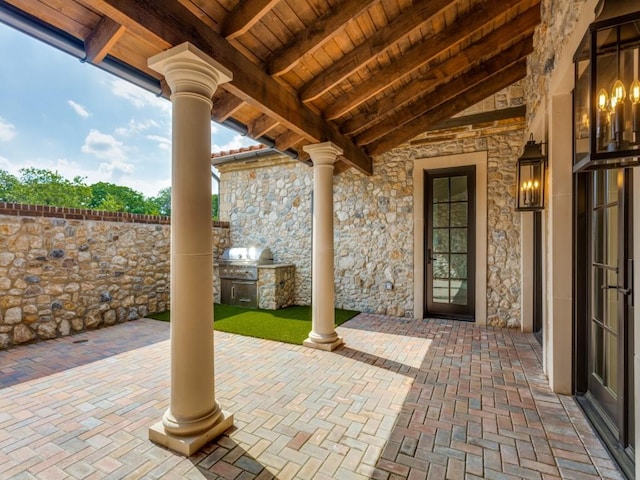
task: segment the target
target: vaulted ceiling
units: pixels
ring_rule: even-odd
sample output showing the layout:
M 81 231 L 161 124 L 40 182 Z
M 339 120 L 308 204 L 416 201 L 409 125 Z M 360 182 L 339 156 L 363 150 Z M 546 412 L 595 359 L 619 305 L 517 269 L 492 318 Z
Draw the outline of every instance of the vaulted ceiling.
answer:
M 390 150 L 526 76 L 526 56 L 533 51 L 533 31 L 540 21 L 540 0 L 162 0 L 0 0 L 0 19 L 91 62 L 168 97 L 169 90 L 161 77 L 147 66 L 147 58 L 180 43 L 191 42 L 234 73 L 233 81 L 220 87 L 213 98 L 212 119 L 246 131 L 250 137 L 270 144 L 303 160 L 308 159 L 301 146 L 329 140 L 345 150 L 338 171 L 352 166 L 365 173 L 372 173 L 372 156 Z

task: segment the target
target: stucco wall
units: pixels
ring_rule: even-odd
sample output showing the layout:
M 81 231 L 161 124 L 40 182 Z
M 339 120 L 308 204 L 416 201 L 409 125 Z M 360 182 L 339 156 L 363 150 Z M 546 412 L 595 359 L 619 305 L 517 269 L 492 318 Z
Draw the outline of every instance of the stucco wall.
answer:
M 27 206 L 0 203 L 0 349 L 23 343 L 53 338 L 139 318 L 151 313 L 169 309 L 169 275 L 170 229 L 167 218 L 137 215 L 113 214 L 85 210 Z M 218 256 L 228 243 L 228 226 L 221 223 L 214 226 L 214 255 Z
M 470 130 L 453 140 L 418 140 L 374 159 L 374 175 L 367 177 L 351 169 L 334 178 L 336 305 L 345 308 L 401 316 L 413 316 L 413 159 L 479 151 L 488 151 L 488 278 L 488 324 L 518 326 L 520 317 L 520 264 L 519 213 L 514 212 L 515 164 L 524 144 L 523 127 L 521 123 L 516 127 Z M 311 220 L 312 168 L 284 158 L 250 163 L 221 166 L 221 219 L 231 222 L 231 243 L 257 242 L 272 248 L 277 262 L 296 264 L 296 285 L 295 304 L 311 303 Z M 392 290 L 385 289 L 385 282 L 391 282 Z

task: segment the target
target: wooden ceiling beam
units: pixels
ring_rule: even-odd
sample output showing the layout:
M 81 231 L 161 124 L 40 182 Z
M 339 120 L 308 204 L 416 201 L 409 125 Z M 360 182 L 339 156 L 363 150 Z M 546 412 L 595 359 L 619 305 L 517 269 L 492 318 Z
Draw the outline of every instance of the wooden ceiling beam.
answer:
M 212 116 L 214 117 L 215 121 L 220 123 L 225 121 L 235 113 L 246 103 L 241 99 L 227 92 L 225 92 L 215 103 L 212 108 Z
M 523 0 L 505 0 L 498 2 L 491 2 L 482 4 L 458 19 L 449 26 L 437 34 L 424 39 L 421 43 L 415 45 L 400 58 L 381 69 L 360 85 L 340 97 L 323 112 L 326 119 L 335 119 L 340 117 L 357 107 L 370 98 L 400 81 L 446 51 L 485 27 L 488 20 L 503 14 Z M 538 5 L 517 17 L 519 21 L 513 27 L 520 25 L 534 29 L 540 20 L 540 9 Z M 486 41 L 502 44 L 511 39 L 512 29 L 504 26 L 497 29 L 487 37 Z
M 401 39 L 411 33 L 425 22 L 456 1 L 454 0 L 418 0 L 413 6 L 398 16 L 383 28 L 378 30 L 363 43 L 345 55 L 332 65 L 325 69 L 300 89 L 300 97 L 303 102 L 308 102 L 314 100 L 351 75 Z
M 86 55 L 85 60 L 95 64 L 100 63 L 106 56 L 115 44 L 125 32 L 126 28 L 105 15 L 98 23 L 94 29 L 84 42 Z
M 494 75 L 472 89 L 457 97 L 427 112 L 394 130 L 383 137 L 367 146 L 367 151 L 372 155 L 381 154 L 399 145 L 428 130 L 435 125 L 470 107 L 525 77 L 527 72 L 525 58 L 507 69 L 503 70 L 499 75 Z
M 485 58 L 504 48 L 505 44 L 511 43 L 519 38 L 527 37 L 531 35 L 540 21 L 540 10 L 538 6 L 527 10 L 509 22 L 442 63 L 433 67 L 420 78 L 406 85 L 387 97 L 383 98 L 372 106 L 359 112 L 340 126 L 340 130 L 348 135 L 360 131 L 379 120 L 382 116 L 443 83 L 462 72 L 478 59 Z
M 427 93 L 412 103 L 406 108 L 390 116 L 353 138 L 358 145 L 368 144 L 385 135 L 389 132 L 430 110 L 473 88 L 492 77 L 501 74 L 501 71 L 526 58 L 533 50 L 533 41 L 531 36 L 515 45 L 504 52 L 477 66 L 453 80 L 448 79 L 438 88 Z M 472 61 L 467 58 L 467 62 Z
M 305 55 L 311 54 L 331 39 L 333 35 L 341 30 L 347 22 L 361 13 L 378 0 L 344 0 L 337 6 L 332 8 L 319 18 L 311 25 L 297 33 L 283 48 L 271 56 L 271 59 L 266 62 L 268 72 L 272 75 L 282 75 L 299 63 Z
M 266 115 L 261 115 L 257 118 L 248 125 L 248 134 L 251 138 L 255 139 L 259 138 L 263 136 L 278 125 L 278 122 L 272 118 Z
M 297 132 L 302 135 L 311 143 L 330 141 L 343 149 L 345 159 L 361 172 L 370 175 L 372 171 L 372 160 L 365 152 L 339 132 L 337 128 L 329 123 L 302 103 L 295 94 L 284 87 L 236 49 L 232 45 L 177 2 L 168 2 L 161 8 L 149 0 L 134 2 L 127 0 L 102 0 L 107 4 L 134 22 L 171 45 L 176 45 L 186 42 L 190 42 L 218 62 L 233 72 L 233 81 L 223 85 L 224 89 L 248 103 L 263 113 L 272 117 L 287 128 Z
M 229 12 L 223 21 L 221 29 L 221 35 L 229 40 L 237 37 L 245 33 L 275 6 L 281 0 L 241 0 L 234 9 Z
M 279 136 L 275 140 L 275 147 L 277 150 L 284 151 L 300 142 L 305 137 L 295 132 L 289 131 Z

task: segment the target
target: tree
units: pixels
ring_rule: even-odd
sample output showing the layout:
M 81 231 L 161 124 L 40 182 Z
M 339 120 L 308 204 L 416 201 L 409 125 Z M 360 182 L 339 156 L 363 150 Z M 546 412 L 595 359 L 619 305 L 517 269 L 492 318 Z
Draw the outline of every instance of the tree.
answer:
M 218 220 L 219 216 L 219 198 L 218 194 L 212 194 L 212 217 L 214 220 Z
M 150 202 L 154 205 L 157 210 L 158 214 L 167 216 L 171 216 L 171 187 L 167 187 L 160 190 L 157 196 L 149 199 Z
M 9 172 L 0 169 L 0 201 L 7 202 L 17 202 L 15 195 L 16 193 L 16 186 L 20 183 L 17 177 L 13 176 Z
M 91 185 L 91 199 L 89 204 L 89 208 L 100 210 L 141 214 L 158 214 L 158 209 L 150 199 L 146 199 L 143 194 L 130 188 L 131 187 L 121 186 L 105 182 L 99 182 Z
M 77 176 L 71 181 L 64 178 L 58 172 L 30 167 L 21 169 L 19 182 L 13 188 L 15 201 L 33 205 L 50 205 L 75 208 L 86 208 L 90 202 L 91 196 L 91 188 L 85 184 L 83 178 Z

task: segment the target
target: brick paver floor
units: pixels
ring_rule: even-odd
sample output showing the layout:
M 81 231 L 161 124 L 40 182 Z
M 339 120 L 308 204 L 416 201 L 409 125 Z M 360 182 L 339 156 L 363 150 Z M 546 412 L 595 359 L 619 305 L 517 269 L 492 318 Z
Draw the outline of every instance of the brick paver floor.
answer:
M 216 332 L 216 394 L 223 408 L 235 414 L 235 428 L 188 460 L 147 441 L 147 428 L 159 419 L 168 406 L 169 324 L 151 320 L 139 320 L 101 330 L 0 352 L 0 479 L 120 478 L 205 479 L 369 479 L 555 479 L 621 478 L 573 399 L 550 393 L 539 362 L 540 349 L 532 335 L 441 320 L 415 320 L 362 314 L 338 329 L 348 345 L 333 353 Z

